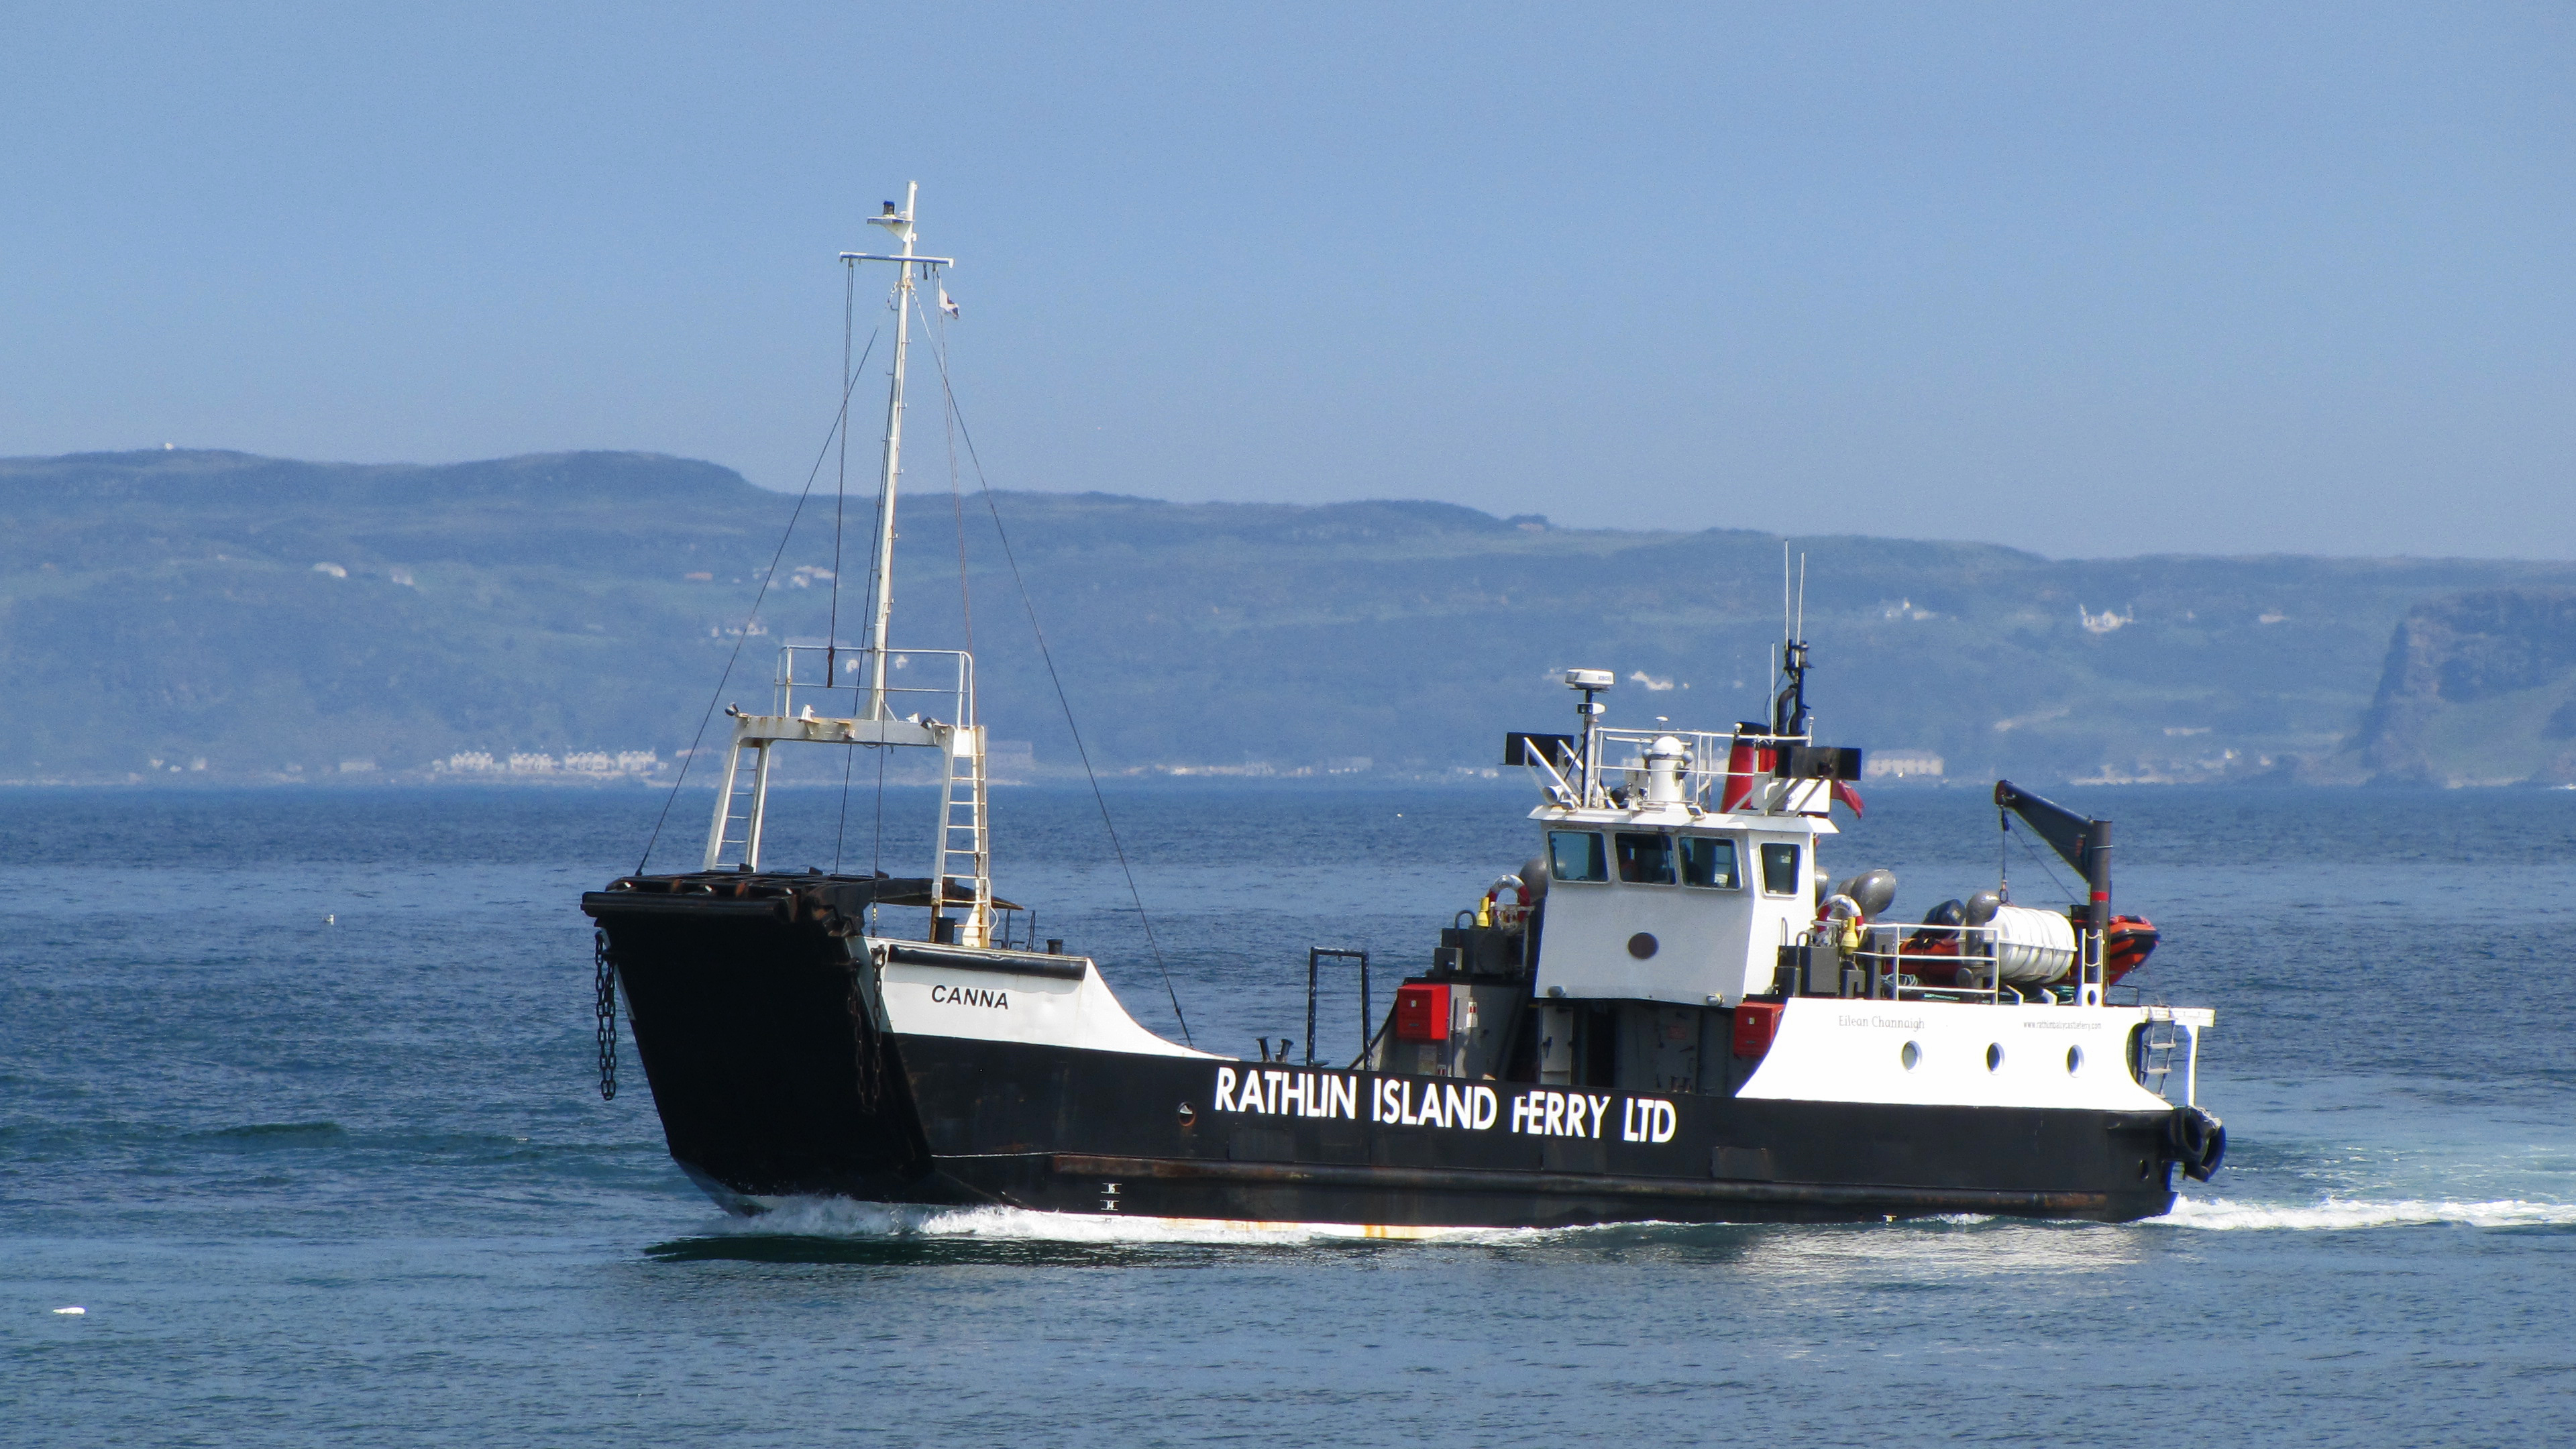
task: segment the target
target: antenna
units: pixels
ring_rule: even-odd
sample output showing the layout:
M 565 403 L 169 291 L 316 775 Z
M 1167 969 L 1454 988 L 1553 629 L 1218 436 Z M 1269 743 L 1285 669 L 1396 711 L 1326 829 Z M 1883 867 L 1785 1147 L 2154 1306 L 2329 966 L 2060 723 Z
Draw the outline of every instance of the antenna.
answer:
M 1563 678 L 1567 686 L 1583 693 L 1583 702 L 1578 708 L 1582 732 L 1581 790 L 1583 802 L 1588 805 L 1594 803 L 1597 792 L 1598 719 L 1607 707 L 1597 702 L 1596 695 L 1615 686 L 1615 671 L 1577 668 L 1565 670 Z
M 1781 680 L 1772 702 L 1771 734 L 1781 738 L 1805 738 L 1811 731 L 1810 713 L 1803 695 L 1808 656 L 1803 636 L 1805 554 L 1798 554 L 1794 571 L 1791 566 L 1791 544 L 1783 539 L 1783 579 L 1784 639 L 1778 655 Z
M 1790 541 L 1783 539 L 1783 594 L 1784 638 L 1794 639 L 1796 635 L 1795 623 L 1792 611 L 1791 594 Z

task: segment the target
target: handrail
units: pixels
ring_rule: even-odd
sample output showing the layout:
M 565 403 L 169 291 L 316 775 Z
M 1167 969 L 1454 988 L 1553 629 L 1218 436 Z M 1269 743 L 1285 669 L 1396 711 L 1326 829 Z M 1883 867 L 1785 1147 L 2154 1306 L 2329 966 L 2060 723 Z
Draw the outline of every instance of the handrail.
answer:
M 1704 731 L 1668 728 L 1634 729 L 1597 726 L 1591 737 L 1598 764 L 1580 773 L 1587 782 L 1614 770 L 1626 773 L 1630 789 L 1643 785 L 1646 768 L 1644 752 L 1655 740 L 1670 737 L 1683 743 L 1686 753 L 1680 776 L 1683 800 L 1697 810 L 1709 810 L 1709 798 L 1728 777 L 1735 749 L 1740 746 L 1773 752 L 1812 744 L 1812 736 Z M 1767 767 L 1759 772 L 1760 783 L 1731 814 L 1803 814 L 1830 800 L 1830 785 L 1822 781 L 1778 778 Z M 1560 805 L 1580 806 L 1581 789 L 1551 768 L 1542 767 L 1546 776 L 1541 788 Z M 1625 761 L 1609 758 L 1613 745 L 1633 746 L 1637 753 Z
M 879 651 L 869 646 L 791 642 L 781 647 L 774 679 L 778 716 L 794 716 L 800 691 L 818 713 L 837 718 L 898 718 L 903 712 L 892 708 L 892 696 L 922 696 L 949 701 L 918 712 L 964 727 L 975 723 L 974 656 L 964 650 L 888 649 L 890 671 L 908 669 L 919 662 L 948 660 L 954 672 L 949 682 L 923 685 L 889 683 L 882 689 L 887 701 L 882 709 L 871 709 L 871 697 L 877 694 L 868 664 Z M 856 675 L 859 682 L 839 683 L 835 675 Z M 842 709 L 839 696 L 847 696 L 848 706 Z
M 1327 958 L 1358 961 L 1362 1058 L 1367 1056 L 1371 1045 L 1370 954 L 1366 949 L 1310 946 L 1307 988 L 1307 1028 L 1305 1066 L 1319 1065 L 1316 1048 L 1320 961 Z M 1354 1068 L 1362 1064 L 1355 1058 Z
M 2028 984 L 2028 990 L 2005 981 L 1995 967 L 1998 933 L 1993 925 L 1865 923 L 1860 948 L 1843 955 L 1867 974 L 1871 999 L 1984 1001 L 1993 1004 L 2027 1004 L 2042 998 L 2055 1005 L 2057 981 Z M 1908 971 L 1908 965 L 1950 967 L 1953 983 L 1936 987 L 1922 983 L 1923 970 Z M 1823 923 L 1802 934 L 1799 944 L 1810 949 L 1837 949 Z M 2075 956 L 2061 980 L 2081 991 L 2080 966 L 2085 954 L 2079 941 Z M 1956 950 L 1907 949 L 1924 937 L 1947 937 L 1956 943 Z M 1958 984 L 1956 971 L 1982 965 L 1983 985 Z

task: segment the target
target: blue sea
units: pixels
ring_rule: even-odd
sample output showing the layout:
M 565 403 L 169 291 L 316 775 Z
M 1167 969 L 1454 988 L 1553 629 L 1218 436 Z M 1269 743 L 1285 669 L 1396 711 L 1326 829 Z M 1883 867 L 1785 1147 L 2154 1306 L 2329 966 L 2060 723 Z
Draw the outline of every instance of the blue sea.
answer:
M 671 1165 L 630 1043 L 614 1102 L 598 1095 L 586 890 L 635 867 L 663 798 L 642 789 L 0 793 L 0 868 L 11 904 L 0 952 L 0 1440 L 19 1445 L 1560 1443 L 2494 1445 L 2576 1442 L 2576 792 L 2064 790 L 2063 802 L 2118 821 L 2118 908 L 2154 918 L 2164 943 L 2138 981 L 2151 999 L 2216 1007 L 2199 1094 L 2229 1124 L 2229 1163 L 2162 1220 L 2119 1226 L 1964 1220 L 1840 1227 L 1627 1227 L 1363 1243 L 1288 1232 L 1253 1238 L 997 1212 L 911 1215 L 814 1202 L 751 1222 L 723 1216 Z M 1141 917 L 1088 793 L 1026 788 L 996 797 L 997 885 L 1072 949 L 1096 954 L 1140 1021 L 1224 1052 L 1304 1031 L 1306 948 L 1366 947 L 1385 981 L 1426 961 L 1436 928 L 1532 853 L 1526 794 L 1503 788 L 1363 789 L 1132 788 L 1109 798 L 1146 913 Z M 1892 868 L 1903 913 L 1993 882 L 2005 848 L 2017 901 L 2054 899 L 2067 872 L 2005 840 L 1981 790 L 1883 792 L 1828 850 L 1831 869 Z M 929 796 L 781 791 L 769 863 L 926 873 Z M 711 799 L 691 792 L 672 811 L 654 865 L 687 865 Z M 1359 1029 L 1347 979 L 1328 994 L 1323 1045 L 1346 1057 Z

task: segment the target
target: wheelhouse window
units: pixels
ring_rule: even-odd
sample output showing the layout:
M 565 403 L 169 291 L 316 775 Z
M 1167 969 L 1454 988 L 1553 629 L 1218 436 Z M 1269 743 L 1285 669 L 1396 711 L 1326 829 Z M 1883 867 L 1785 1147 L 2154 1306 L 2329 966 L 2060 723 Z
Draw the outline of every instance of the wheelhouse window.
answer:
M 1735 890 L 1741 887 L 1735 842 L 1728 838 L 1705 836 L 1685 836 L 1679 841 L 1682 881 L 1689 886 Z
M 1765 843 L 1760 848 L 1763 884 L 1766 893 L 1777 895 L 1796 895 L 1800 888 L 1799 869 L 1800 847 L 1794 843 Z
M 1551 831 L 1549 835 L 1551 864 L 1554 877 L 1563 881 L 1606 882 L 1608 878 L 1606 854 L 1601 835 L 1593 832 Z
M 1670 885 L 1674 883 L 1672 838 L 1660 832 L 1617 832 L 1615 841 L 1620 881 L 1627 883 Z

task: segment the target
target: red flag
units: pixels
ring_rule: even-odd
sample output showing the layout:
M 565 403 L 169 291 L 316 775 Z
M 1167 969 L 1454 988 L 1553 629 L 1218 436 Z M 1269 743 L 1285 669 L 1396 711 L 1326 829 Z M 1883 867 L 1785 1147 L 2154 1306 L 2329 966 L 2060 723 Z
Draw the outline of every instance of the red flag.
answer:
M 1833 797 L 1849 805 L 1856 817 L 1865 814 L 1865 808 L 1861 796 L 1847 781 L 1835 780 L 1832 785 Z

